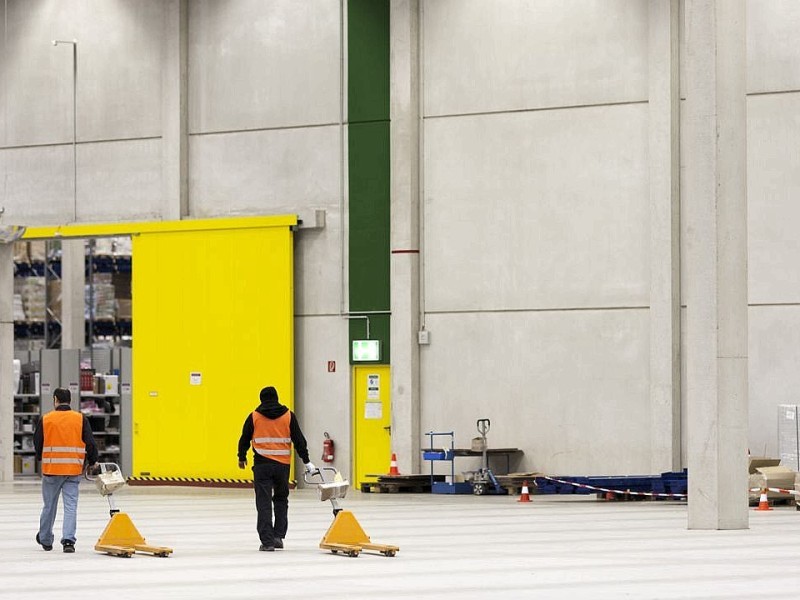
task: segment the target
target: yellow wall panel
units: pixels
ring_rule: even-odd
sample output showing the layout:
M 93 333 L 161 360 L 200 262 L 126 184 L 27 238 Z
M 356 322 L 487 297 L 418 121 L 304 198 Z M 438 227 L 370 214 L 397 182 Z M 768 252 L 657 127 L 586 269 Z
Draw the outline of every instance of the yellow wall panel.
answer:
M 132 283 L 133 305 L 133 476 L 239 478 L 252 475 L 237 468 L 236 447 L 244 417 L 258 405 L 260 388 L 275 385 L 283 404 L 293 408 L 293 245 L 291 229 L 280 221 L 277 226 L 244 229 L 139 233 L 133 236 L 134 265 Z

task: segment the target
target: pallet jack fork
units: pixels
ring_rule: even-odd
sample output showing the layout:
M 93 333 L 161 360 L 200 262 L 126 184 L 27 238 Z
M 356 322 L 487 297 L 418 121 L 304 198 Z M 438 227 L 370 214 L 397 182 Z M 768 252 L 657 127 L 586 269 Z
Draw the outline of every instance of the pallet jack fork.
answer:
M 136 552 L 145 553 L 160 557 L 167 557 L 173 552 L 173 548 L 149 545 L 136 528 L 129 516 L 116 508 L 112 493 L 127 484 L 118 465 L 114 463 L 98 463 L 96 476 L 92 477 L 87 470 L 85 477 L 90 481 L 94 481 L 101 495 L 107 497 L 111 519 L 104 530 L 95 546 L 95 550 L 111 555 L 129 558 Z
M 343 479 L 338 471 L 331 467 L 324 467 L 310 474 L 304 474 L 304 481 L 308 484 L 317 486 L 321 501 L 330 500 L 333 510 L 334 520 L 321 541 L 319 545 L 321 549 L 329 550 L 334 554 L 341 553 L 346 556 L 353 557 L 358 557 L 362 550 L 374 551 L 388 557 L 393 557 L 400 548 L 396 546 L 372 543 L 369 537 L 364 531 L 353 514 L 341 508 L 336 500 L 344 498 L 349 487 L 349 482 Z M 326 483 L 324 471 L 332 472 L 333 480 Z M 313 477 L 319 477 L 320 481 L 315 481 Z

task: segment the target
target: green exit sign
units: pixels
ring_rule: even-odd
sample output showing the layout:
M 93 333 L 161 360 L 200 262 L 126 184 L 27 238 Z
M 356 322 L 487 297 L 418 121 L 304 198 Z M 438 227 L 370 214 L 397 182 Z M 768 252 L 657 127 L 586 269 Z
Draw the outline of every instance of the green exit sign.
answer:
M 374 362 L 380 360 L 380 340 L 354 340 L 352 343 L 352 362 Z

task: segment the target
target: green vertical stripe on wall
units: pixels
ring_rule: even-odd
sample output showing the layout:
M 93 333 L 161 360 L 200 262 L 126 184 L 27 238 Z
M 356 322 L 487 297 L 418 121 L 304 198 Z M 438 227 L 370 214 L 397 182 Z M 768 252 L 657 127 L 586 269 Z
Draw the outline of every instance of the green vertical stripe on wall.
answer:
M 354 316 L 361 312 L 390 311 L 390 185 L 389 124 L 389 0 L 348 0 L 348 124 L 349 214 L 349 310 Z M 381 340 L 381 363 L 389 364 L 389 314 L 369 315 L 370 338 Z M 366 337 L 366 320 L 353 318 L 350 322 L 350 341 Z
M 388 122 L 389 116 L 389 16 L 390 5 L 388 0 L 349 0 L 348 5 L 348 119 L 349 123 L 383 120 Z

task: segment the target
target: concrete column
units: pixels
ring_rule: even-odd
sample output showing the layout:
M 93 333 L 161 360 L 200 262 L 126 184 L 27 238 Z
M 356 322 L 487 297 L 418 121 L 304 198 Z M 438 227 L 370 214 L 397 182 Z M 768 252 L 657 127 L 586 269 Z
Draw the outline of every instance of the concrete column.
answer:
M 14 337 L 13 308 L 13 276 L 14 272 L 13 253 L 13 244 L 7 243 L 0 243 L 0 481 L 13 481 L 13 409 L 14 405 L 13 398 L 14 391 L 12 383 L 13 377 Z
M 654 0 L 649 3 L 649 159 L 651 232 L 650 339 L 651 461 L 651 472 L 655 474 L 681 469 L 681 378 L 680 351 L 681 318 L 680 261 L 680 159 L 679 148 L 680 100 L 679 77 L 679 0 Z
M 66 349 L 81 349 L 86 346 L 85 315 L 85 287 L 86 283 L 85 268 L 85 243 L 83 239 L 63 239 L 62 244 L 61 276 L 62 280 L 61 313 L 62 329 L 61 348 Z
M 188 215 L 188 11 L 187 0 L 165 0 L 164 5 L 164 48 L 162 70 L 162 179 L 164 215 L 166 219 L 179 220 Z
M 687 105 L 686 216 L 688 220 L 687 300 L 688 452 L 689 486 L 688 524 L 690 529 L 739 529 L 748 528 L 747 481 L 748 378 L 746 147 L 746 91 L 745 0 L 686 0 L 687 64 Z
M 419 472 L 420 446 L 419 347 L 417 341 L 420 320 L 419 277 L 419 139 L 420 134 L 418 49 L 419 33 L 419 0 L 392 0 L 390 11 L 390 74 L 391 232 L 391 268 L 392 448 L 397 455 L 400 472 Z

